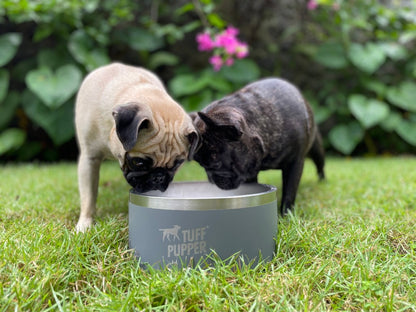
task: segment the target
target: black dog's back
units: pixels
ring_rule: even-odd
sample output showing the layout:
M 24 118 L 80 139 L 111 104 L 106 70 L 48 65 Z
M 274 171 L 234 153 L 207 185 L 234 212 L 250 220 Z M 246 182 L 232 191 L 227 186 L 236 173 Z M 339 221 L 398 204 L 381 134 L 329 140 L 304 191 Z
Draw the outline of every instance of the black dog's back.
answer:
M 257 131 L 262 134 L 264 145 L 267 149 L 263 165 L 261 169 L 282 169 L 278 165 L 283 158 L 287 158 L 291 155 L 300 153 L 305 155 L 312 145 L 315 128 L 312 112 L 299 91 L 296 87 L 284 80 L 276 78 L 267 78 L 250 84 L 238 91 L 218 101 L 214 102 L 202 111 L 219 112 L 223 111 L 221 106 L 238 108 L 250 123 L 249 125 L 252 131 Z M 278 142 L 282 144 L 275 144 Z

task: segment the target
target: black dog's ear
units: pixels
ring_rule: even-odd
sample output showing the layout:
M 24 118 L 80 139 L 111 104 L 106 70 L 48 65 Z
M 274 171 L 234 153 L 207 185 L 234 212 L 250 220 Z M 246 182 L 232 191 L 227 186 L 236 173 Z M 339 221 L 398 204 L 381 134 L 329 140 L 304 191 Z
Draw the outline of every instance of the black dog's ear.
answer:
M 199 142 L 200 142 L 198 133 L 196 132 L 198 131 L 193 130 L 186 136 L 190 144 L 190 147 L 188 155 L 188 160 L 192 160 L 194 155 L 196 151 L 199 147 Z
M 204 113 L 198 111 L 198 115 L 201 119 L 206 125 L 210 132 L 211 132 L 217 136 L 228 141 L 235 141 L 239 140 L 242 135 L 242 132 L 238 124 L 238 122 L 234 123 L 228 124 L 224 122 L 219 122 L 215 121 Z
M 242 132 L 234 125 L 222 125 L 218 127 L 217 131 L 217 135 L 228 141 L 232 142 L 233 141 L 238 141 L 242 135 Z
M 214 128 L 218 127 L 217 123 L 207 115 L 205 113 L 201 112 L 197 112 L 198 115 L 201 119 L 206 125 L 209 128 Z
M 117 135 L 125 150 L 129 151 L 135 146 L 138 137 L 139 131 L 143 129 L 148 128 L 151 122 L 151 114 L 145 109 L 141 108 L 139 104 L 135 103 L 129 103 L 127 104 L 118 106 L 113 110 L 112 114 L 115 121 Z

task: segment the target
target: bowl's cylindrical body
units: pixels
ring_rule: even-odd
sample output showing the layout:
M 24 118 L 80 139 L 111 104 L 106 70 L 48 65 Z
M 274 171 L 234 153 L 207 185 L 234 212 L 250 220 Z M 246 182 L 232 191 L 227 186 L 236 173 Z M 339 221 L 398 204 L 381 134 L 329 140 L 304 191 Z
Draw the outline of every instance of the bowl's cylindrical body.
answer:
M 238 189 L 229 191 L 221 190 L 214 185 L 207 182 L 180 182 L 171 184 L 166 192 L 153 191 L 141 195 L 131 190 L 129 204 L 129 243 L 142 263 L 147 263 L 155 267 L 173 264 L 181 265 L 196 262 L 213 251 L 223 259 L 238 253 L 247 261 L 262 259 L 272 259 L 275 248 L 275 238 L 277 230 L 277 204 L 276 187 L 260 184 L 242 184 Z

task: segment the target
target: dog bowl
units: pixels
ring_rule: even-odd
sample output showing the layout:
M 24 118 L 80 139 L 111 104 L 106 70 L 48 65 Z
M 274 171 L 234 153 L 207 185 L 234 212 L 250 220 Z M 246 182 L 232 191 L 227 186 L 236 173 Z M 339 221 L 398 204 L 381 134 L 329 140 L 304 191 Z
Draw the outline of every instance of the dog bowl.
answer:
M 134 249 L 136 257 L 143 263 L 151 264 L 155 268 L 173 264 L 180 266 L 194 264 L 214 251 L 222 260 L 238 253 L 246 261 L 271 260 L 275 249 L 275 238 L 277 230 L 277 202 L 276 187 L 263 184 L 244 184 L 233 190 L 221 190 L 213 184 L 206 182 L 176 182 L 171 184 L 165 192 L 153 191 L 142 193 L 130 192 L 129 207 L 129 240 L 130 248 Z

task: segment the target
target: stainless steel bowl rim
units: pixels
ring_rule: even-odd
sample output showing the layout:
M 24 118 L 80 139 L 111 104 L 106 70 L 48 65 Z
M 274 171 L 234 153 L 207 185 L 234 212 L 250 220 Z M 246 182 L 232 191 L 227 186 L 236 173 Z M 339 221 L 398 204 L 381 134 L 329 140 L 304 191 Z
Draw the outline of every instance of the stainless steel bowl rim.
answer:
M 178 197 L 156 196 L 145 193 L 137 193 L 133 190 L 130 191 L 130 203 L 138 206 L 156 209 L 173 210 L 212 210 L 235 209 L 246 208 L 264 205 L 277 200 L 277 190 L 275 186 L 264 184 L 253 183 L 242 186 L 248 188 L 252 186 L 264 188 L 263 192 L 244 194 L 234 195 L 223 197 L 219 196 L 205 197 Z M 187 186 L 200 184 L 207 185 L 211 185 L 207 182 L 175 182 L 170 185 L 177 186 Z

